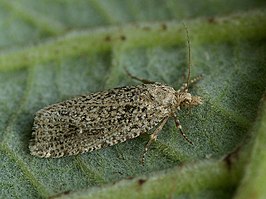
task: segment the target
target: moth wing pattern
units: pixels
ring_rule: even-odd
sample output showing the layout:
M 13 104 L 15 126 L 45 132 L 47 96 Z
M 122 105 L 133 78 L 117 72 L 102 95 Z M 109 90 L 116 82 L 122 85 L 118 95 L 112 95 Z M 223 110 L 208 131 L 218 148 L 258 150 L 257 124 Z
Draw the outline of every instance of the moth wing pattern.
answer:
M 155 87 L 160 87 L 160 85 L 154 84 L 142 84 L 142 85 L 117 88 L 105 91 L 84 95 L 65 101 L 45 107 L 37 112 L 34 120 L 32 136 L 29 147 L 31 154 L 40 157 L 47 157 L 57 158 L 70 155 L 74 155 L 98 149 L 116 144 L 136 137 L 150 130 L 160 123 L 166 116 L 169 116 L 169 107 L 163 107 L 160 103 L 156 103 L 151 93 Z

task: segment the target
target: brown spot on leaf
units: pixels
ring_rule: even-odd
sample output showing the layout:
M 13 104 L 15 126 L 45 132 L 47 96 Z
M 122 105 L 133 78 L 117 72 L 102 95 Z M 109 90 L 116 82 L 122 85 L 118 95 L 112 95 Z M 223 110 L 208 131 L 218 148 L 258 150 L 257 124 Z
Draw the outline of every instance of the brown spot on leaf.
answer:
M 108 42 L 112 41 L 111 40 L 111 36 L 109 35 L 107 35 L 104 40 Z
M 53 199 L 63 196 L 68 195 L 70 192 L 70 190 L 66 191 L 65 191 L 61 193 L 57 194 L 54 195 L 49 197 L 48 199 Z
M 120 38 L 123 42 L 124 41 L 126 40 L 126 36 L 125 35 L 121 35 Z
M 240 149 L 240 147 L 237 148 L 226 156 L 223 160 L 226 164 L 226 165 L 228 168 L 228 170 L 232 170 L 231 169 L 233 165 L 236 161 L 237 160 Z
M 167 31 L 167 25 L 164 23 L 161 24 L 161 29 L 165 31 L 166 29 Z
M 147 180 L 145 179 L 139 179 L 138 182 L 138 183 L 141 187 Z
M 215 17 L 210 17 L 206 20 L 210 23 L 216 23 Z

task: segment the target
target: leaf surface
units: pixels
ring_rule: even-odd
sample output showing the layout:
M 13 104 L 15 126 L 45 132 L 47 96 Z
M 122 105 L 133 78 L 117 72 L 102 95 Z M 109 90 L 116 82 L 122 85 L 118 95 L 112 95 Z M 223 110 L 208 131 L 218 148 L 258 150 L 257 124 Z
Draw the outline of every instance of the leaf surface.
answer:
M 29 0 L 15 1 L 2 0 L 0 4 L 0 67 L 0 143 L 0 198 L 46 198 L 50 197 L 71 198 L 170 198 L 234 198 L 247 198 L 253 194 L 262 199 L 265 193 L 262 189 L 256 189 L 257 185 L 265 185 L 265 145 L 263 133 L 265 129 L 265 97 L 263 98 L 266 82 L 266 58 L 265 51 L 266 25 L 265 4 L 261 1 L 196 2 L 188 1 L 111 1 L 33 1 Z M 191 43 L 192 59 L 192 77 L 203 73 L 204 78 L 189 90 L 192 94 L 202 96 L 205 104 L 191 109 L 183 109 L 177 114 L 185 132 L 194 145 L 192 146 L 181 137 L 171 118 L 167 123 L 148 151 L 144 167 L 139 162 L 149 135 L 143 135 L 135 139 L 117 145 L 81 155 L 56 159 L 40 159 L 29 155 L 28 144 L 35 112 L 48 105 L 79 95 L 122 86 L 140 84 L 126 75 L 125 68 L 136 76 L 165 83 L 178 89 L 185 80 L 187 72 L 187 59 L 186 34 L 181 20 L 188 26 Z

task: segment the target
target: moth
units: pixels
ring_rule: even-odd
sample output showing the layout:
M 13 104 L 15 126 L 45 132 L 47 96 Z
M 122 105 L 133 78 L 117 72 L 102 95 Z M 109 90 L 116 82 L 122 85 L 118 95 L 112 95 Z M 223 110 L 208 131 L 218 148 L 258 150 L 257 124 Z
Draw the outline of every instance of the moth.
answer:
M 144 157 L 151 143 L 156 140 L 159 133 L 169 118 L 173 116 L 176 126 L 187 141 L 192 144 L 184 133 L 177 117 L 176 112 L 185 106 L 190 107 L 196 106 L 202 104 L 202 99 L 198 96 L 192 96 L 188 90 L 189 86 L 199 80 L 200 76 L 190 81 L 190 46 L 187 28 L 186 28 L 188 40 L 189 70 L 187 80 L 178 91 L 167 85 L 138 78 L 130 74 L 130 76 L 143 82 L 143 84 L 135 86 L 127 86 L 89 94 L 81 96 L 55 104 L 50 105 L 38 111 L 35 116 L 32 131 L 32 136 L 29 146 L 30 153 L 35 156 L 46 158 L 59 158 L 64 156 L 75 155 L 99 149 L 117 144 L 137 137 L 140 135 L 151 131 L 150 139 L 146 144 L 142 158 L 144 162 Z

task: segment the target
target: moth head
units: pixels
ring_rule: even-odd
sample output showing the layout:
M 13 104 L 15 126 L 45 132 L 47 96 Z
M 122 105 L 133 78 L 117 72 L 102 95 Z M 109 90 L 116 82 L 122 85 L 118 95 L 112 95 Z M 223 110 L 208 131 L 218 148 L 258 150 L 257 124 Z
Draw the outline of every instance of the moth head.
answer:
M 196 106 L 202 104 L 202 98 L 198 96 L 192 96 L 190 93 L 186 92 L 177 92 L 176 96 L 177 98 L 178 104 L 177 102 L 179 108 L 180 107 L 189 107 Z

